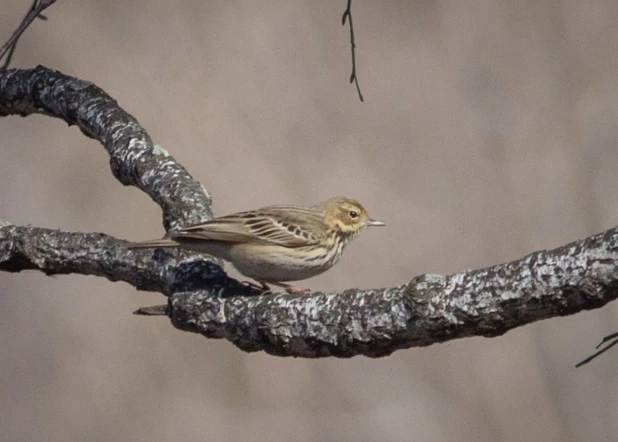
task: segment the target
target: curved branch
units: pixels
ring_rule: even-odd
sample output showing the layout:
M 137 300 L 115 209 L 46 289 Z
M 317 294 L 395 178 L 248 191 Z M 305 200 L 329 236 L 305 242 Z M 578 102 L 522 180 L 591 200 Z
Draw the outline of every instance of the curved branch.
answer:
M 423 275 L 402 286 L 377 290 L 348 290 L 341 293 L 316 293 L 306 296 L 284 294 L 249 298 L 216 299 L 199 292 L 177 293 L 169 299 L 168 314 L 177 328 L 202 334 L 212 338 L 226 338 L 242 349 L 248 351 L 262 350 L 278 356 L 314 357 L 363 355 L 373 357 L 385 356 L 398 349 L 423 346 L 469 336 L 498 336 L 509 330 L 535 321 L 600 307 L 618 297 L 618 227 L 553 250 L 536 252 L 516 261 L 482 269 L 457 273 L 448 276 Z
M 211 201 L 207 192 L 171 155 L 158 145 L 154 145 L 148 135 L 135 118 L 120 108 L 116 101 L 99 88 L 91 83 L 40 66 L 34 69 L 21 70 L 15 69 L 0 71 L 0 116 L 42 114 L 62 119 L 70 125 L 76 125 L 88 136 L 96 139 L 102 143 L 110 155 L 110 163 L 113 174 L 122 184 L 136 186 L 148 194 L 163 210 L 164 228 L 168 230 L 213 218 L 210 208 Z

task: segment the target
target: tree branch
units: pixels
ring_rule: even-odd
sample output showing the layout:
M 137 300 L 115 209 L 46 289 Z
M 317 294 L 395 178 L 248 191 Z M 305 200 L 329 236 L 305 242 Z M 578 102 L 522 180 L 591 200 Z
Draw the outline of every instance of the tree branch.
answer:
M 62 119 L 70 125 L 77 125 L 84 134 L 101 142 L 109 153 L 112 173 L 122 184 L 136 186 L 148 194 L 163 210 L 164 228 L 168 230 L 213 218 L 210 208 L 211 200 L 205 188 L 192 178 L 185 168 L 178 164 L 172 156 L 160 146 L 154 145 L 148 135 L 135 118 L 119 107 L 117 103 L 102 90 L 91 83 L 71 77 L 38 65 L 36 69 L 15 69 L 0 71 L 0 116 L 42 114 Z
M 178 329 L 200 333 L 210 338 L 226 338 L 245 351 L 263 350 L 273 355 L 311 357 L 364 355 L 374 357 L 387 355 L 398 349 L 422 346 L 468 336 L 498 336 L 513 328 L 539 320 L 600 307 L 618 297 L 618 227 L 553 250 L 536 252 L 520 260 L 479 270 L 462 272 L 447 276 L 421 275 L 404 286 L 375 290 L 347 290 L 341 293 L 285 294 L 256 296 L 253 290 L 226 276 L 219 266 L 204 256 L 181 251 L 157 250 L 127 251 L 124 241 L 101 234 L 84 234 L 0 224 L 0 270 L 14 272 L 32 269 L 51 274 L 75 273 L 102 276 L 114 281 L 125 281 L 140 289 L 159 291 L 169 296 L 167 307 L 144 307 L 136 313 L 151 315 L 167 314 Z M 204 189 L 166 152 L 154 145 L 136 120 L 121 109 L 114 100 L 94 85 L 41 67 L 31 70 L 0 71 L 0 115 L 40 113 L 64 119 L 70 124 L 77 124 L 84 133 L 101 141 L 109 153 L 112 172 L 123 184 L 136 186 L 148 193 L 163 209 L 165 228 L 172 228 L 210 218 L 210 200 Z
M 152 250 L 147 253 L 134 253 L 126 248 L 126 242 L 100 233 L 75 233 L 41 228 L 16 226 L 6 223 L 0 224 L 0 271 L 19 272 L 26 270 L 37 270 L 49 275 L 74 274 L 101 276 L 113 281 L 125 281 L 140 290 L 159 292 L 168 295 L 180 291 L 204 290 L 210 296 L 224 297 L 239 294 L 251 295 L 257 292 L 228 277 L 219 266 L 201 255 L 174 249 L 165 249 Z
M 228 339 L 247 352 L 261 350 L 281 356 L 320 357 L 330 356 L 347 357 L 361 354 L 372 357 L 385 356 L 398 349 L 423 346 L 469 336 L 498 336 L 516 327 L 540 320 L 600 307 L 618 297 L 618 227 L 553 250 L 536 252 L 516 261 L 478 270 L 456 273 L 448 276 L 422 275 L 403 286 L 377 290 L 348 290 L 341 293 L 317 293 L 307 296 L 285 294 L 252 298 L 213 299 L 198 292 L 176 294 L 170 298 L 168 314 L 177 328 L 200 333 L 208 337 Z

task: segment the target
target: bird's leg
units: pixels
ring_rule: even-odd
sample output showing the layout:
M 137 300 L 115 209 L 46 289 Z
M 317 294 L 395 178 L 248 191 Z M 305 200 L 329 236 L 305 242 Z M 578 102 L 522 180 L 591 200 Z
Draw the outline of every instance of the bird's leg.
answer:
M 287 291 L 285 292 L 292 294 L 305 295 L 311 292 L 311 290 L 309 289 L 299 289 L 289 284 L 278 282 L 269 281 L 270 285 L 275 285 L 283 288 Z

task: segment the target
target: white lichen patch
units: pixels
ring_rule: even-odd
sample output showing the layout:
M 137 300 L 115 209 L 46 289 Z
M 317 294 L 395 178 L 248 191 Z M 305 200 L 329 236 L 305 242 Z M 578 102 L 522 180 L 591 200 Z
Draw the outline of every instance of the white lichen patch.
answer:
M 440 284 L 444 284 L 446 277 L 442 275 L 438 274 L 425 274 L 424 276 L 424 280 L 428 283 L 433 285 Z
M 225 313 L 225 302 L 221 302 L 219 310 L 215 318 L 215 322 L 219 324 L 223 324 L 227 322 L 227 319 Z
M 156 155 L 162 155 L 166 157 L 169 157 L 170 155 L 168 151 L 164 149 L 161 145 L 157 144 L 154 144 L 153 147 L 153 153 Z
M 508 290 L 504 290 L 499 293 L 499 298 L 504 301 L 510 300 L 513 299 L 518 299 L 522 297 L 521 293 L 513 291 Z

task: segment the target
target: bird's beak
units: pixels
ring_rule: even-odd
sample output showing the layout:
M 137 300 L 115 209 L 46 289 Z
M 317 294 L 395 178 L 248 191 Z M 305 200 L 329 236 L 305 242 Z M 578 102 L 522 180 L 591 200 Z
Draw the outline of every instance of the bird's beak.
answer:
M 369 219 L 366 223 L 367 226 L 386 226 L 386 224 L 380 221 Z

